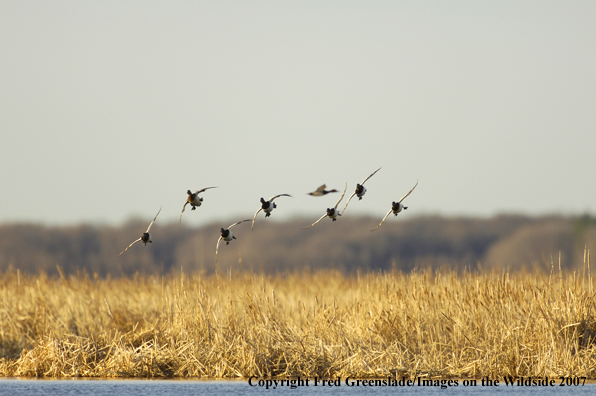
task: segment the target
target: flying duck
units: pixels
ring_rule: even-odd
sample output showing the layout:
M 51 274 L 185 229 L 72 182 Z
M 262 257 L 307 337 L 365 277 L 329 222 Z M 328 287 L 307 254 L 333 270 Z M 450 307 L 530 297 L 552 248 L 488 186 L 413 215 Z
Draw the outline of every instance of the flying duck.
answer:
M 290 197 L 292 196 L 288 194 L 280 194 L 270 198 L 270 199 L 266 201 L 261 196 L 260 200 L 261 204 L 261 208 L 258 209 L 254 216 L 252 221 L 251 230 L 253 229 L 255 220 L 259 212 L 262 210 L 265 212 L 265 217 L 269 217 L 271 214 L 272 210 L 276 208 L 277 206 L 273 201 L 277 198 L 281 196 L 285 196 Z
M 315 196 L 322 196 L 327 194 L 330 193 L 338 192 L 339 191 L 335 189 L 331 190 L 326 190 L 326 185 L 324 184 L 317 188 L 315 191 L 308 193 L 308 195 Z
M 201 206 L 202 202 L 203 202 L 203 198 L 197 196 L 199 194 L 207 190 L 208 189 L 215 188 L 217 187 L 208 187 L 200 190 L 198 190 L 193 193 L 189 190 L 187 190 L 188 197 L 182 209 L 180 217 L 180 223 L 181 221 L 182 215 L 184 212 L 187 205 L 188 204 L 192 205 L 191 206 L 193 211 L 197 208 L 195 207 Z
M 392 207 L 391 209 L 385 216 L 377 227 L 370 231 L 374 231 L 378 229 L 392 212 L 395 216 L 403 210 L 407 209 L 407 207 L 403 206 L 402 202 L 405 198 L 409 196 L 416 187 L 418 183 L 418 181 L 417 181 L 414 187 L 405 195 L 398 201 L 396 202 L 392 202 Z
M 136 243 L 140 241 L 144 242 L 145 247 L 147 243 L 152 243 L 151 236 L 149 233 L 149 231 L 152 225 L 161 211 L 161 206 L 160 209 L 153 220 L 149 225 L 146 231 L 146 232 L 143 233 L 141 237 L 133 242 L 125 249 L 119 255 L 119 256 L 123 254 L 125 252 L 132 246 Z
M 347 181 L 346 184 L 343 194 L 333 208 L 327 208 L 326 213 L 311 225 L 306 227 L 303 227 L 303 229 L 306 229 L 311 227 L 315 225 L 319 222 L 324 218 L 328 216 L 329 217 L 334 221 L 336 221 L 337 217 L 342 215 L 337 210 L 337 208 L 339 204 L 345 195 L 345 193 L 347 189 Z
M 233 234 L 231 230 L 233 227 L 241 223 L 245 222 L 250 221 L 250 219 L 246 219 L 235 223 L 231 225 L 226 229 L 222 228 L 221 229 L 220 233 L 221 233 L 220 237 L 218 239 L 216 247 L 216 263 L 217 261 L 218 249 L 219 245 L 222 240 L 226 241 L 226 245 L 228 245 L 231 240 L 236 238 Z
M 344 213 L 348 205 L 352 198 L 356 195 L 357 195 L 360 201 L 365 194 L 367 190 L 364 186 L 364 183 L 379 171 L 382 168 L 379 168 L 366 178 L 364 180 L 361 184 L 357 184 L 356 187 L 355 191 L 349 198 L 342 212 L 342 214 Z

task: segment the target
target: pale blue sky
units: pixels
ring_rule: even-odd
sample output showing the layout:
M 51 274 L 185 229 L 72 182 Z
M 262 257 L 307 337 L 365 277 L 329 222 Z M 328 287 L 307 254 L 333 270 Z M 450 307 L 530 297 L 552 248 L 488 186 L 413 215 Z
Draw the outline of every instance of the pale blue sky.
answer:
M 186 211 L 182 221 L 190 225 L 250 218 L 259 207 L 259 198 L 286 192 L 295 198 L 280 198 L 271 220 L 303 215 L 314 221 L 339 198 L 336 194 L 316 199 L 305 194 L 323 183 L 340 190 L 348 181 L 348 193 L 377 167 L 384 167 L 367 182 L 368 192 L 363 201 L 352 201 L 347 214 L 369 214 L 380 217 L 419 180 L 419 186 L 405 202 L 410 208 L 406 215 L 431 214 L 485 216 L 510 212 L 531 214 L 596 212 L 596 27 L 596 1 L 567 1 L 122 1 L 0 1 L 0 78 L 1 188 L 0 223 L 19 221 L 64 224 L 95 222 L 119 224 L 135 214 L 150 221 L 161 205 L 160 221 L 177 221 L 188 189 L 219 186 L 204 193 L 205 203 L 195 212 Z

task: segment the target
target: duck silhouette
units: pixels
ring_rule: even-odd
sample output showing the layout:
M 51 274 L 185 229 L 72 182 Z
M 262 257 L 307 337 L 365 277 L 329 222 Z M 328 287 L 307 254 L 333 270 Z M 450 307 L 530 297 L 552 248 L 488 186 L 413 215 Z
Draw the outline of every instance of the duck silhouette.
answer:
M 397 216 L 397 214 L 407 209 L 402 203 L 402 201 L 412 193 L 418 184 L 418 180 L 414 187 L 405 195 L 398 201 L 396 202 L 392 202 L 392 206 L 391 209 L 385 216 L 377 227 L 370 231 L 374 231 L 376 230 L 381 226 L 388 216 L 392 213 L 396 216 Z
M 274 196 L 270 198 L 266 201 L 261 196 L 260 200 L 261 204 L 261 208 L 258 209 L 255 214 L 252 221 L 251 230 L 253 230 L 254 226 L 255 220 L 259 212 L 262 210 L 265 212 L 265 217 L 270 217 L 271 213 L 277 206 L 273 201 L 277 198 L 283 196 L 291 197 L 291 195 L 287 194 L 280 194 Z
M 330 190 L 326 190 L 326 186 L 327 185 L 323 184 L 314 191 L 309 193 L 308 194 L 308 195 L 315 196 L 323 196 L 329 193 L 339 192 L 335 189 Z
M 180 216 L 180 223 L 181 221 L 182 215 L 184 212 L 187 205 L 190 204 L 192 208 L 193 211 L 202 204 L 204 198 L 197 196 L 201 193 L 207 190 L 208 189 L 217 188 L 215 187 L 208 187 L 200 190 L 195 191 L 194 193 L 189 190 L 187 190 L 188 197 L 182 209 Z
M 157 217 L 160 213 L 162 208 L 160 206 L 160 209 L 153 220 L 149 225 L 146 231 L 142 235 L 142 236 L 133 242 L 125 249 L 121 252 L 118 256 L 122 255 L 125 252 L 132 246 L 136 243 L 140 241 L 144 243 L 145 247 L 147 243 L 152 243 L 151 236 L 149 232 L 150 229 Z
M 234 235 L 231 230 L 235 226 L 244 222 L 250 221 L 250 219 L 246 219 L 246 220 L 239 221 L 231 225 L 227 228 L 221 228 L 220 233 L 221 234 L 217 242 L 215 255 L 216 261 L 217 263 L 218 252 L 218 248 L 221 241 L 226 241 L 226 245 L 228 245 L 231 240 L 236 239 L 237 239 Z
M 338 206 L 341 201 L 345 195 L 345 193 L 347 189 L 347 181 L 346 184 L 343 194 L 333 208 L 327 208 L 326 213 L 322 216 L 319 219 L 309 226 L 303 227 L 303 229 L 306 229 L 311 227 L 315 225 L 319 222 L 324 218 L 326 217 L 330 217 L 333 221 L 336 221 L 338 216 L 342 216 L 341 215 L 337 209 Z
M 382 168 L 379 168 L 376 170 L 370 175 L 362 181 L 362 183 L 356 185 L 356 187 L 355 191 L 349 198 L 342 212 L 342 214 L 344 213 L 347 208 L 347 207 L 351 200 L 354 196 L 358 196 L 358 197 L 360 201 L 365 194 L 367 190 L 364 186 L 364 183 L 379 171 Z

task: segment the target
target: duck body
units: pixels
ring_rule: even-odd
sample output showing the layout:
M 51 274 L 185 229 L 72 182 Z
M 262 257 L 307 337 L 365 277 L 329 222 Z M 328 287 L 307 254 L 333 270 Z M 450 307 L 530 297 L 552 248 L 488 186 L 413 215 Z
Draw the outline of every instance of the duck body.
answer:
M 363 185 L 359 184 L 358 183 L 355 192 L 356 195 L 360 201 L 365 194 L 367 190 Z
M 260 202 L 262 203 L 261 208 L 265 213 L 265 217 L 269 217 L 270 216 L 273 209 L 277 208 L 277 206 L 274 202 L 270 201 L 265 201 L 264 198 L 261 198 Z
M 146 231 L 142 233 L 141 237 L 136 240 L 123 250 L 119 255 L 120 256 L 124 253 L 132 246 L 138 242 L 141 242 L 146 246 L 147 243 L 152 243 L 151 236 L 149 232 L 151 227 L 157 218 L 160 213 L 162 208 L 160 207 L 159 211 L 158 212 L 155 216 L 153 220 L 149 225 Z
M 338 216 L 342 216 L 341 215 L 340 211 L 336 210 L 339 204 L 342 200 L 345 195 L 347 188 L 347 181 L 346 184 L 344 191 L 342 195 L 333 208 L 327 208 L 325 214 L 323 214 L 320 218 L 310 225 L 302 228 L 305 229 L 312 227 L 318 223 L 323 219 L 327 217 L 331 218 L 334 221 L 336 221 Z
M 220 231 L 220 235 L 217 242 L 216 247 L 215 258 L 217 264 L 218 256 L 218 251 L 219 245 L 222 240 L 226 242 L 226 245 L 228 245 L 230 241 L 234 240 L 232 239 L 237 239 L 233 234 L 231 230 L 235 226 L 244 222 L 250 221 L 250 219 L 246 219 L 248 220 L 243 220 L 235 223 L 231 225 L 227 228 L 221 228 Z
M 184 204 L 180 215 L 180 221 L 181 223 L 182 216 L 185 210 L 186 206 L 190 204 L 191 206 L 191 210 L 195 211 L 197 207 L 201 206 L 203 199 L 202 197 L 199 197 L 199 194 L 209 189 L 215 188 L 217 187 L 208 187 L 194 192 L 190 191 L 192 190 L 187 190 L 187 195 L 188 195 L 187 199 Z
M 222 240 L 226 241 L 226 245 L 228 245 L 231 240 L 236 239 L 231 230 L 229 229 L 227 229 L 221 228 L 221 232 L 220 230 Z
M 267 200 L 265 200 L 262 196 L 260 199 L 261 206 L 260 207 L 256 212 L 254 216 L 252 221 L 251 230 L 253 230 L 255 221 L 257 216 L 260 211 L 262 211 L 265 213 L 265 217 L 269 217 L 270 216 L 273 209 L 277 208 L 277 206 L 275 202 L 274 204 L 274 200 L 279 197 L 284 196 L 291 197 L 291 195 L 287 194 L 279 194 L 272 197 Z
M 392 212 L 396 217 L 397 215 L 397 214 L 407 209 L 401 202 L 394 202 L 396 201 L 392 202 Z
M 141 238 L 141 242 L 145 243 L 143 244 L 146 245 L 148 243 L 152 243 L 151 236 L 148 232 L 146 232 L 142 234 Z
M 393 201 L 392 204 L 391 208 L 383 218 L 378 226 L 372 230 L 370 231 L 376 231 L 384 222 L 391 213 L 392 213 L 396 216 L 402 211 L 407 209 L 409 207 L 405 207 L 402 202 L 406 198 L 412 193 L 417 186 L 418 184 L 418 179 L 417 181 L 413 188 L 398 201 Z
M 313 196 L 323 196 L 329 193 L 334 193 L 339 191 L 335 189 L 330 190 L 326 190 L 326 186 L 325 184 L 320 186 L 314 191 L 307 194 Z
M 357 183 L 356 185 L 356 189 L 355 190 L 348 199 L 346 203 L 342 212 L 343 214 L 347 208 L 350 202 L 354 196 L 357 196 L 359 200 L 362 200 L 363 196 L 366 194 L 367 190 L 364 186 L 364 184 L 382 168 L 379 168 L 376 170 L 362 181 L 361 183 Z
M 336 221 L 338 216 L 341 216 L 341 213 L 334 208 L 327 208 L 326 213 L 327 211 L 327 216 L 331 218 L 333 220 L 331 221 Z
M 203 197 L 199 197 L 199 192 L 192 193 L 190 190 L 187 190 L 188 197 L 187 199 L 187 203 L 191 205 L 191 210 L 196 210 L 196 207 L 200 207 L 203 201 Z

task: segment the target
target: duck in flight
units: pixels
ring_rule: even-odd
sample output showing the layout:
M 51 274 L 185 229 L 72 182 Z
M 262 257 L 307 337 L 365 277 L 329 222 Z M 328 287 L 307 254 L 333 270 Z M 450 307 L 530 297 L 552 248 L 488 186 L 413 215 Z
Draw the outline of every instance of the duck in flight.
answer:
M 203 199 L 204 198 L 197 196 L 201 193 L 207 190 L 208 189 L 217 188 L 215 187 L 208 187 L 200 190 L 195 191 L 194 193 L 189 190 L 187 190 L 188 197 L 182 209 L 180 217 L 180 223 L 181 221 L 182 215 L 184 212 L 187 205 L 190 204 L 192 208 L 191 210 L 196 210 L 196 207 L 201 206 Z
M 349 198 L 342 212 L 342 214 L 344 213 L 347 207 L 351 200 L 355 195 L 358 196 L 358 197 L 360 201 L 365 194 L 367 190 L 364 186 L 364 183 L 379 171 L 382 168 L 379 168 L 376 170 L 370 175 L 366 178 L 364 180 L 361 184 L 357 184 L 356 187 L 355 191 Z
M 221 229 L 220 234 L 221 234 L 217 241 L 215 257 L 216 257 L 216 263 L 217 261 L 218 253 L 218 249 L 219 245 L 222 240 L 226 241 L 227 246 L 232 239 L 237 239 L 233 234 L 231 230 L 235 226 L 244 222 L 250 221 L 250 219 L 246 219 L 235 223 L 231 225 L 227 228 L 226 229 L 222 228 Z
M 283 196 L 291 197 L 291 195 L 287 194 L 280 194 L 270 198 L 270 199 L 266 201 L 261 197 L 260 201 L 261 203 L 261 208 L 258 209 L 254 216 L 252 221 L 251 230 L 253 230 L 255 220 L 259 212 L 262 210 L 265 212 L 265 217 L 269 217 L 271 214 L 272 210 L 276 208 L 277 206 L 273 201 L 277 198 Z
M 160 209 L 153 220 L 149 225 L 146 231 L 146 232 L 143 233 L 141 237 L 133 242 L 125 249 L 119 254 L 119 256 L 121 255 L 125 252 L 132 246 L 136 243 L 140 241 L 144 242 L 145 247 L 147 243 L 152 243 L 151 236 L 149 232 L 150 229 L 152 225 L 161 211 L 161 206 Z
M 326 185 L 324 184 L 317 188 L 315 191 L 308 193 L 308 195 L 315 196 L 322 196 L 327 194 L 330 193 L 338 192 L 339 191 L 335 189 L 331 190 L 326 190 Z
M 403 210 L 408 209 L 402 203 L 402 201 L 412 193 L 416 187 L 418 183 L 418 181 L 417 181 L 414 187 L 405 195 L 398 201 L 396 202 L 392 202 L 392 207 L 391 209 L 385 216 L 377 227 L 370 231 L 374 231 L 378 229 L 392 212 L 395 216 Z
M 340 215 L 342 214 L 337 211 L 337 208 L 339 204 L 345 195 L 345 193 L 347 189 L 347 181 L 346 184 L 343 194 L 333 208 L 327 208 L 326 213 L 322 216 L 319 219 L 309 226 L 303 227 L 303 229 L 306 229 L 311 227 L 315 225 L 319 222 L 324 218 L 326 217 L 330 217 L 333 221 L 336 221 L 338 216 L 342 216 Z

